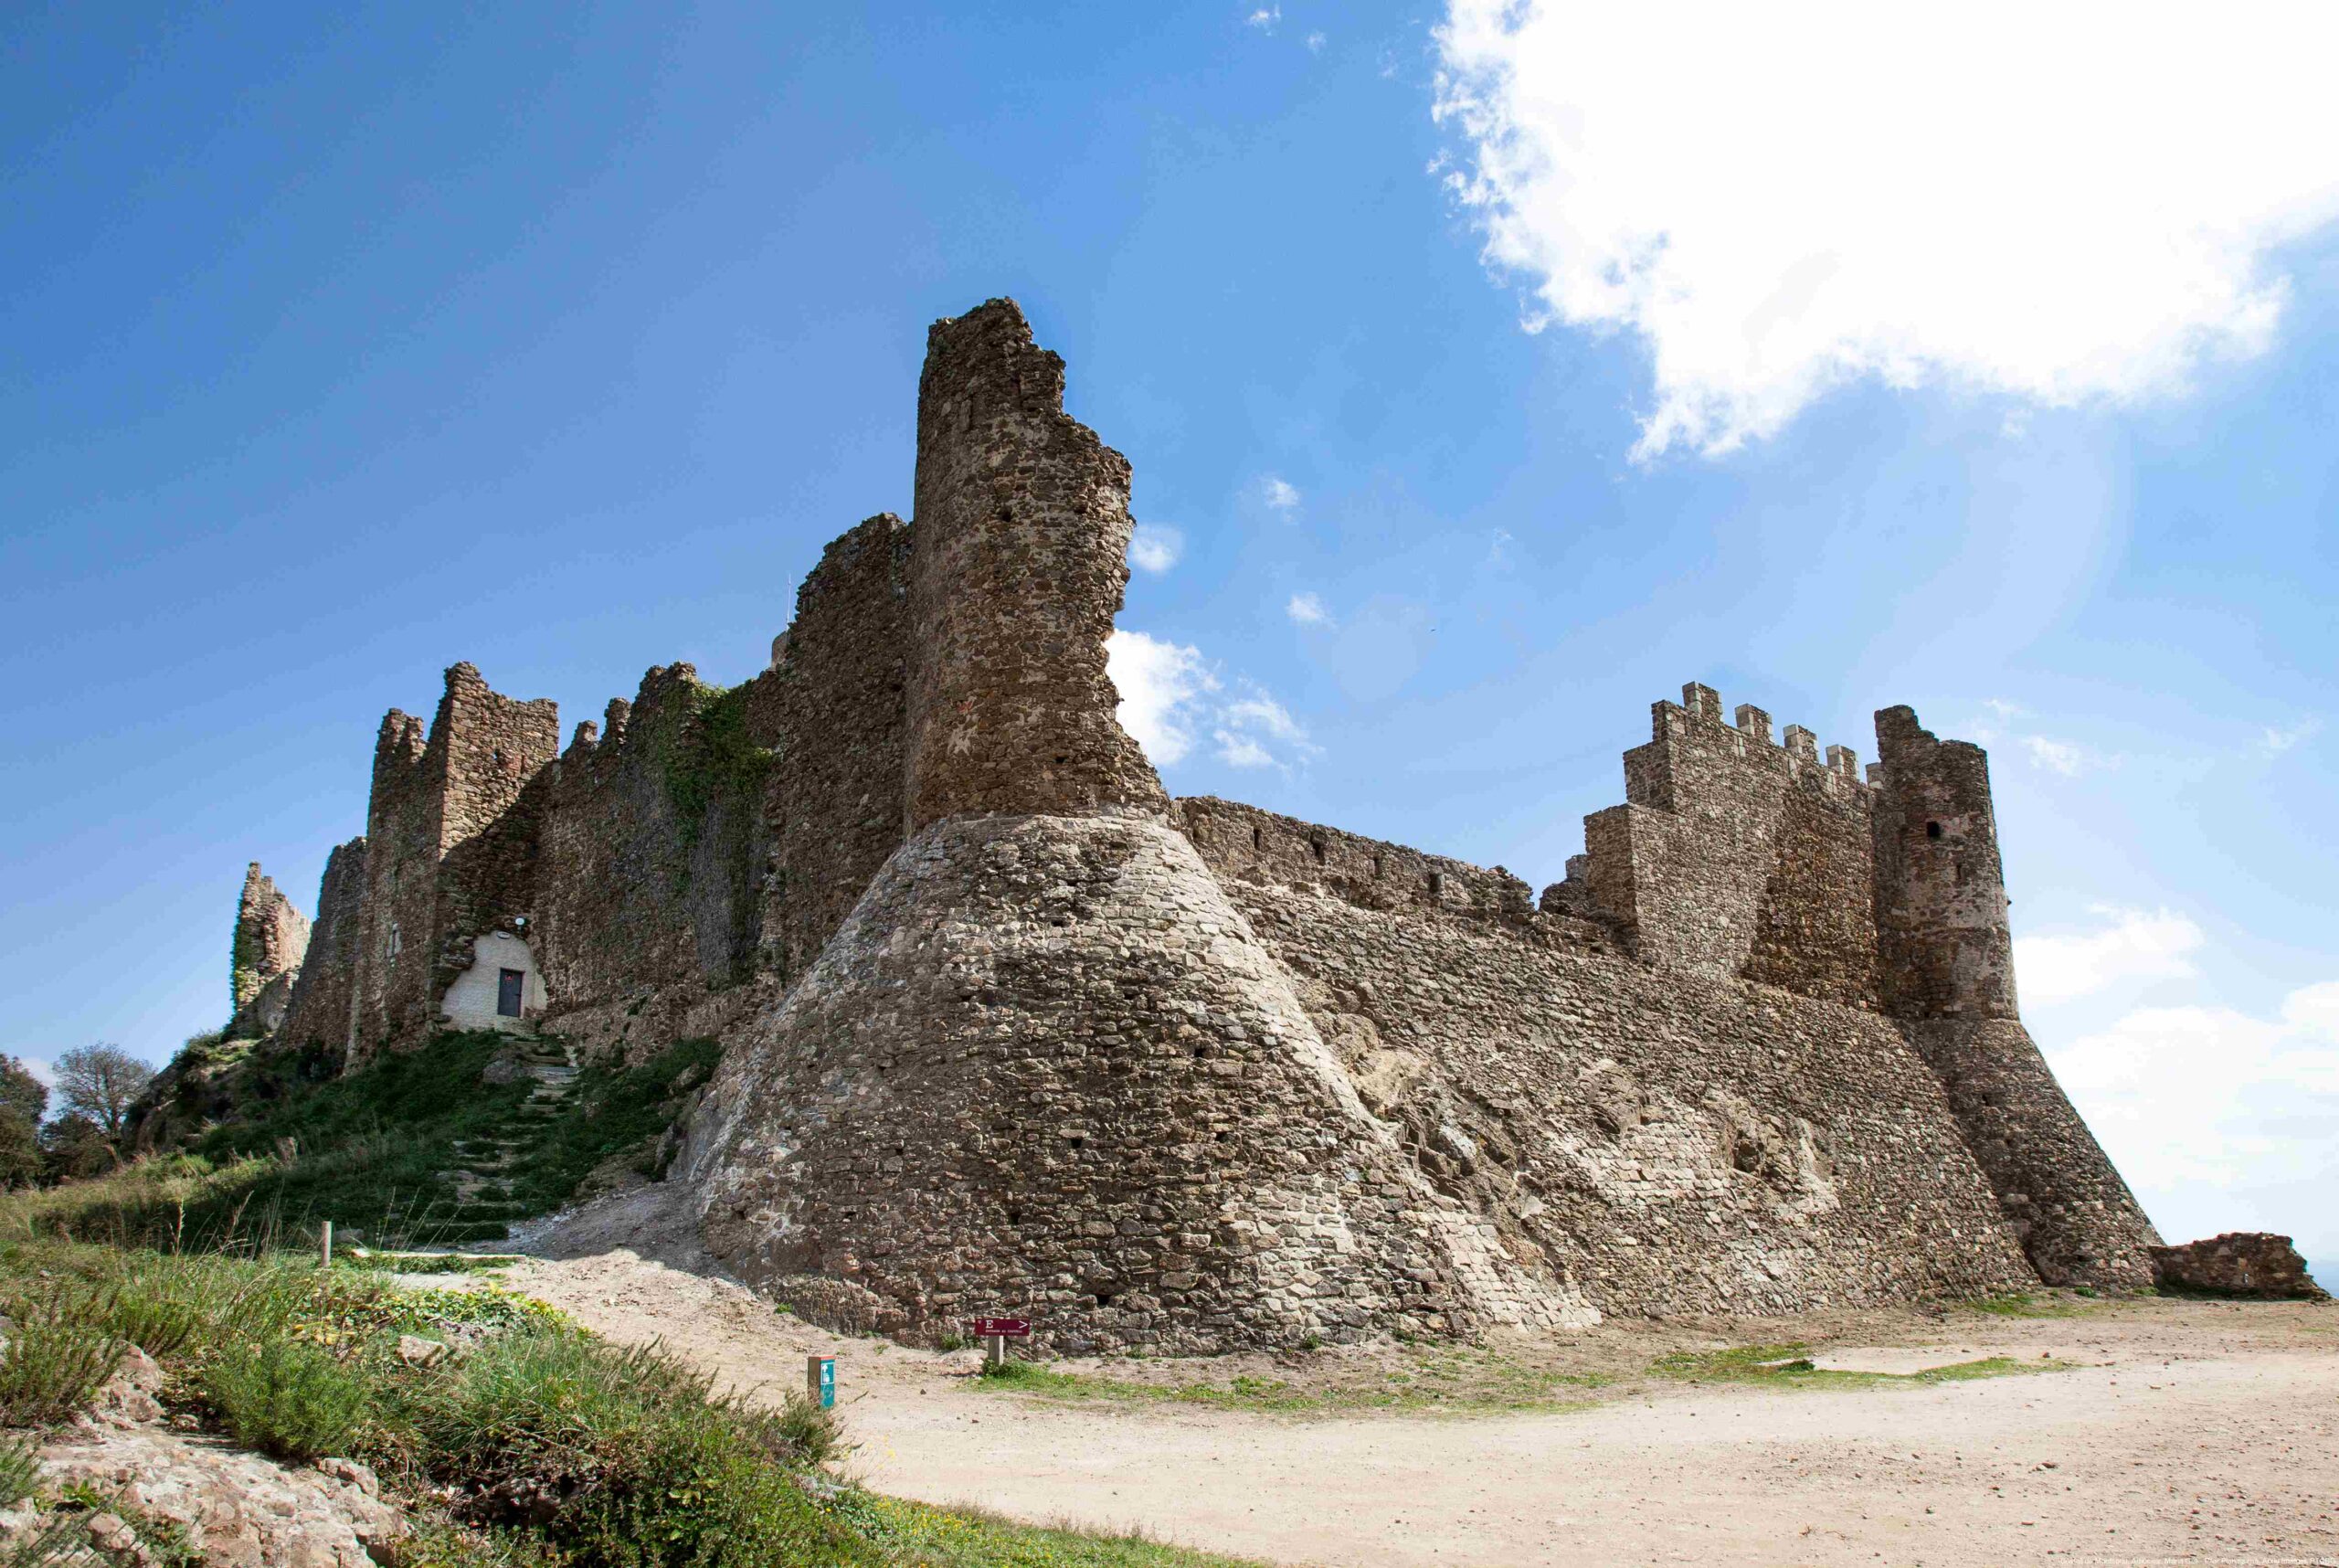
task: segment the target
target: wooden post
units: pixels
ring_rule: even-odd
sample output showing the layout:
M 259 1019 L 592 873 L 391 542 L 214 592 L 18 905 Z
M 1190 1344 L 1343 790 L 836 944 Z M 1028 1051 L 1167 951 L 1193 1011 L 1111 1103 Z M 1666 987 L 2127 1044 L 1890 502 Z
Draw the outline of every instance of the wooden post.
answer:
M 321 1268 L 330 1268 L 332 1263 L 333 1226 L 330 1220 L 322 1222 L 320 1245 Z
M 990 1369 L 1002 1369 L 1006 1361 L 1006 1335 L 993 1335 L 988 1337 L 986 1351 L 986 1364 Z

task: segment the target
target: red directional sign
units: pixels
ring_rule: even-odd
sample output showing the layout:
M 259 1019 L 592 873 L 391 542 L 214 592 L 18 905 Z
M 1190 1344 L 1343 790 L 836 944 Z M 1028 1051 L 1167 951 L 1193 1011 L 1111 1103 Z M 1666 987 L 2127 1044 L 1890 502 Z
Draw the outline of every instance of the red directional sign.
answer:
M 1030 1320 L 1014 1318 L 979 1318 L 971 1320 L 971 1331 L 975 1336 L 982 1338 L 1021 1338 L 1031 1336 L 1032 1329 Z

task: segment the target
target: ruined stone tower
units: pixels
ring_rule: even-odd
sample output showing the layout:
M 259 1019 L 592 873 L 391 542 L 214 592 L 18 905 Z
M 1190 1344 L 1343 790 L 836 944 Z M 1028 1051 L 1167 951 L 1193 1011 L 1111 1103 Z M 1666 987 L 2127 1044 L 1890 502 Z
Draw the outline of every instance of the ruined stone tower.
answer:
M 231 1037 L 272 1033 L 283 1019 L 293 985 L 310 943 L 310 924 L 253 861 L 249 865 L 239 901 L 231 950 Z
M 1064 361 L 1033 343 L 1029 326 L 1011 302 L 995 301 L 933 327 L 919 389 L 915 547 L 911 555 L 908 615 L 915 648 L 909 693 L 907 827 L 912 832 L 947 817 L 990 811 L 1082 811 L 1121 806 L 1166 818 L 1170 802 L 1150 765 L 1115 718 L 1117 698 L 1106 672 L 1106 643 L 1127 582 L 1129 463 L 1063 411 Z
M 1903 705 L 1877 713 L 1880 788 L 1875 818 L 1876 913 L 1885 1005 L 1907 1022 L 1913 1042 L 1938 1075 L 1968 1140 L 2034 1266 L 2051 1285 L 2147 1286 L 2154 1277 L 2150 1249 L 2161 1240 L 2059 1086 L 2018 1016 L 2006 890 L 1985 754 L 1971 743 L 1939 740 Z
M 1365 1112 L 1290 987 L 1178 828 L 1153 770 L 1117 724 L 1103 651 L 1126 584 L 1127 465 L 1061 411 L 1062 362 L 1037 348 L 1012 304 L 998 301 L 934 328 L 920 393 L 917 514 L 911 531 L 905 841 L 894 852 L 811 969 L 727 1056 L 689 1161 L 704 1187 L 706 1244 L 735 1270 L 816 1310 L 930 1335 L 970 1312 L 1035 1310 L 1081 1341 L 1199 1350 L 1407 1324 L 1425 1330 L 1589 1319 L 1571 1292 L 1513 1284 L 1514 1266 L 1407 1165 L 1389 1132 Z
M 377 738 L 364 860 L 364 927 L 356 941 L 355 1024 L 347 1043 L 356 1054 L 383 1040 L 429 1029 L 450 984 L 474 962 L 476 939 L 525 918 L 533 902 L 537 821 L 542 797 L 529 789 L 558 750 L 557 706 L 547 699 L 522 703 L 492 692 L 474 666 L 463 662 L 447 670 L 443 695 L 427 735 L 419 719 L 393 709 L 384 717 Z

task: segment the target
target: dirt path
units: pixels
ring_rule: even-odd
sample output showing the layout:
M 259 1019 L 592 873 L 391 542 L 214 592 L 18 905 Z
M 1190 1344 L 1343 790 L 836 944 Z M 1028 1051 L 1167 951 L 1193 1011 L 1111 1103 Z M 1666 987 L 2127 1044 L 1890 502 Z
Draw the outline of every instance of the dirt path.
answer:
M 1831 1346 L 1820 1363 L 1891 1372 L 1993 1354 L 2084 1362 L 2078 1370 L 1953 1383 L 1828 1390 L 1688 1386 L 1635 1376 L 1608 1386 L 1591 1408 L 1520 1414 L 1273 1415 L 1177 1404 L 1064 1402 L 986 1391 L 967 1378 L 971 1355 L 940 1356 L 810 1329 L 735 1285 L 689 1271 L 698 1260 L 639 1231 L 582 1236 L 578 1257 L 524 1265 L 511 1281 L 619 1340 L 657 1339 L 744 1386 L 799 1387 L 807 1353 L 838 1354 L 855 1472 L 873 1489 L 938 1502 L 974 1502 L 1026 1519 L 1144 1528 L 1178 1542 L 1299 1564 L 1709 1564 L 2339 1563 L 2339 1308 L 2149 1301 L 2048 1319 L 1871 1312 L 1777 1324 L 1699 1325 L 1709 1345 L 1793 1337 Z M 1546 1349 L 1571 1363 L 1639 1367 L 1683 1343 L 1683 1330 L 1606 1330 Z M 1276 1365 L 1295 1386 L 1354 1380 L 1362 1362 L 1336 1356 Z M 1212 1376 L 1192 1363 L 1152 1363 L 1110 1375 Z M 625 1242 L 687 1266 L 648 1261 Z

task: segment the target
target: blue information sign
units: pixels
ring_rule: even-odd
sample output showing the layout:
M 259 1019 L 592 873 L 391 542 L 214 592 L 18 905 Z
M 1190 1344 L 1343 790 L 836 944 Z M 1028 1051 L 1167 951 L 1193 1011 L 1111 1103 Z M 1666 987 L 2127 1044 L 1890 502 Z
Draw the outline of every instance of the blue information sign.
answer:
M 817 1386 L 819 1405 L 822 1408 L 832 1408 L 835 1403 L 836 1364 L 833 1358 L 820 1358 L 818 1364 Z

